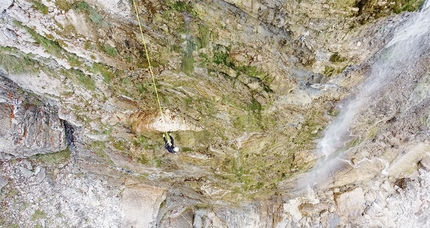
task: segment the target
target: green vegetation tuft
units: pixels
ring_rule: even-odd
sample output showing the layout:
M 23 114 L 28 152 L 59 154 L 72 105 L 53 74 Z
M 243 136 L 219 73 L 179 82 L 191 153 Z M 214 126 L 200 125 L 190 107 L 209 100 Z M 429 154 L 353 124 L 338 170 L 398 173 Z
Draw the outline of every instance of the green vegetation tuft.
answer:
M 252 103 L 248 105 L 247 109 L 250 111 L 258 113 L 261 113 L 262 107 L 260 103 L 254 98 L 253 98 L 251 102 Z
M 137 161 L 142 164 L 149 164 L 147 163 L 151 161 L 146 157 L 146 156 L 142 154 L 143 155 L 139 155 L 141 156 L 137 158 Z
M 37 209 L 32 216 L 31 220 L 34 221 L 35 221 L 46 218 L 47 216 L 47 214 L 45 212 L 38 209 Z
M 55 2 L 59 9 L 66 11 L 66 12 L 70 10 L 73 6 L 73 5 L 71 2 L 70 4 L 68 0 L 55 0 Z
M 332 54 L 329 59 L 331 62 L 342 62 L 346 61 L 346 58 L 339 55 L 339 53 L 335 52 L 337 53 Z
M 192 54 L 192 52 L 187 52 L 183 53 L 183 54 L 181 67 L 183 72 L 188 75 L 190 76 L 193 73 L 194 69 L 194 58 Z
M 137 90 L 140 93 L 138 94 L 143 94 L 143 93 L 151 91 L 151 90 L 147 88 L 150 86 L 149 83 L 145 83 L 143 84 L 137 83 L 139 84 L 135 84 L 135 86 Z
M 57 41 L 54 41 L 47 38 L 39 34 L 34 30 L 26 26 L 20 26 L 26 29 L 28 33 L 32 36 L 35 41 L 43 46 L 47 52 L 57 57 L 62 57 L 62 56 L 64 52 L 63 48 L 61 47 Z
M 32 2 L 36 9 L 41 12 L 41 13 L 46 15 L 48 12 L 48 7 L 40 2 L 35 0 L 32 1 Z
M 379 129 L 375 126 L 373 127 L 369 130 L 368 137 L 369 139 L 373 139 L 377 134 Z
M 107 22 L 104 20 L 102 15 L 97 12 L 94 8 L 85 2 L 83 1 L 76 3 L 72 5 L 73 10 L 74 10 L 79 13 L 85 14 L 90 21 L 95 25 L 100 26 L 106 28 L 109 26 Z
M 82 1 L 77 3 L 76 2 L 73 6 L 73 9 L 78 12 L 84 12 L 89 11 L 92 7 L 87 4 L 86 2 Z
M 98 63 L 93 63 L 92 67 L 92 71 L 95 73 L 99 73 L 103 78 L 106 83 L 110 83 L 110 82 L 115 76 L 118 72 L 112 69 L 108 66 L 104 64 Z
M 331 66 L 325 66 L 324 73 L 324 75 L 329 76 L 331 76 L 335 74 L 336 72 L 336 68 L 335 68 Z
M 113 146 L 114 148 L 121 151 L 125 151 L 126 149 L 126 143 L 124 141 L 120 140 L 115 142 L 114 141 Z
M 211 31 L 206 27 L 200 24 L 199 23 L 198 30 L 198 39 L 200 48 L 204 48 L 208 46 L 210 42 L 211 38 Z
M 14 48 L 4 47 L 0 47 L 0 65 L 7 73 L 12 74 L 35 73 L 39 71 L 34 67 L 37 63 L 33 60 L 27 55 Z
M 83 62 L 76 54 L 67 54 L 67 59 L 69 63 L 72 67 L 78 67 L 82 66 Z
M 261 79 L 264 79 L 267 75 L 267 74 L 261 71 L 260 72 L 256 66 L 240 65 L 242 66 L 235 66 L 235 69 L 249 76 Z
M 119 55 L 117 50 L 116 48 L 111 46 L 107 44 L 102 44 L 101 46 L 100 44 L 100 49 L 104 52 L 110 56 L 115 57 L 117 57 Z
M 194 10 L 192 5 L 184 1 L 171 1 L 166 3 L 169 8 L 179 12 L 186 13 L 188 13 L 192 15 L 193 16 L 197 16 L 197 14 L 195 10 Z
M 416 11 L 421 7 L 424 2 L 424 0 L 397 0 L 394 8 L 394 12 L 398 14 L 402 12 L 411 12 Z
M 417 11 L 421 7 L 425 0 L 404 0 L 382 1 L 384 2 L 376 1 L 360 0 L 356 2 L 355 7 L 359 7 L 358 15 L 360 16 L 360 20 L 362 24 L 374 19 L 391 15 L 393 13 L 399 14 L 403 12 L 408 12 Z
M 84 85 L 84 87 L 88 89 L 89 90 L 95 90 L 95 83 L 93 79 L 88 75 L 86 74 L 82 71 L 77 69 L 73 69 L 73 71 L 77 77 L 80 83 Z
M 133 145 L 137 147 L 141 147 L 146 148 L 148 144 L 148 140 L 145 136 L 141 135 L 140 135 L 133 141 Z
M 214 44 L 213 57 L 213 62 L 217 64 L 223 64 L 229 67 L 234 67 L 234 65 L 230 56 L 229 55 L 229 48 L 222 45 L 216 44 L 215 46 Z
M 108 163 L 112 165 L 114 164 L 112 160 L 110 158 L 105 152 L 106 148 L 106 143 L 102 141 L 93 141 L 89 146 L 89 147 L 93 153 L 97 155 L 100 158 L 104 160 Z
M 347 150 L 358 145 L 359 143 L 360 145 L 361 139 L 358 137 L 352 140 L 347 143 L 344 150 Z
M 67 69 L 61 69 L 60 72 L 65 76 L 72 81 L 76 82 L 74 83 L 79 83 L 83 85 L 86 89 L 91 90 L 95 90 L 95 83 L 93 79 L 88 75 L 86 74 L 81 70 L 72 68 L 72 69 L 65 70 Z
M 70 153 L 69 148 L 66 148 L 65 150 L 55 153 L 45 154 L 41 154 L 31 157 L 38 161 L 44 164 L 51 165 L 55 165 L 64 163 L 70 160 Z
M 298 148 L 303 149 L 313 149 L 314 143 L 312 143 L 319 135 L 318 133 L 321 127 L 325 125 L 326 124 L 326 120 L 322 117 L 323 115 L 319 112 L 315 111 L 311 111 L 306 118 L 306 119 L 303 124 L 302 122 L 301 128 L 297 135 L 292 141 L 293 143 L 297 145 Z
M 182 147 L 181 150 L 182 153 L 193 151 L 193 149 L 189 147 Z
M 158 158 L 154 159 L 154 160 L 156 167 L 161 167 L 162 163 L 161 159 Z

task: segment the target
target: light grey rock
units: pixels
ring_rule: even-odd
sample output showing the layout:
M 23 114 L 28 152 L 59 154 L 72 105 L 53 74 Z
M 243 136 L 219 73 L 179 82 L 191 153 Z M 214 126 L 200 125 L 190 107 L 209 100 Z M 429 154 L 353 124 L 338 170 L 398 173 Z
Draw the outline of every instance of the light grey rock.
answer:
M 26 178 L 28 178 L 34 174 L 31 170 L 28 169 L 23 167 L 19 167 L 20 170 L 22 175 Z
M 330 214 L 328 220 L 328 227 L 332 228 L 337 227 L 340 225 L 340 220 L 338 215 L 336 214 Z
M 13 4 L 13 0 L 0 0 L 0 13 L 1 13 L 8 8 Z
M 198 227 L 204 227 L 202 223 L 199 223 L 197 224 L 201 226 L 193 226 L 194 213 L 193 212 L 191 209 L 187 209 L 178 216 L 174 217 L 169 217 L 161 222 L 159 226 L 161 228 L 168 228 L 181 227 L 185 228 Z
M 41 183 L 45 178 L 46 176 L 46 172 L 45 168 L 41 167 L 40 169 L 40 167 L 36 167 L 35 173 L 36 177 L 36 181 L 37 183 Z
M 134 186 L 125 188 L 122 194 L 122 210 L 125 216 L 122 222 L 123 227 L 151 227 L 155 226 L 156 218 L 160 205 L 165 199 L 165 189 L 156 187 L 146 186 Z
M 342 218 L 347 219 L 350 217 L 354 217 L 356 214 L 360 214 L 364 211 L 365 207 L 365 200 L 363 190 L 361 187 L 358 187 L 351 191 L 350 191 L 343 193 L 337 197 L 336 198 L 337 212 Z
M 19 89 L 17 85 L 10 80 L 4 77 L 4 75 L 0 75 L 0 101 L 0 130 L 0 154 L 7 154 L 22 158 L 31 156 L 37 154 L 43 154 L 61 151 L 66 148 L 66 144 L 64 124 L 58 117 L 56 108 L 49 106 L 45 106 L 42 101 L 33 95 L 27 93 Z
M 364 196 L 366 201 L 369 202 L 374 202 L 376 198 L 375 194 L 376 193 L 372 191 L 368 191 Z
M 428 171 L 430 170 L 430 156 L 427 156 L 425 157 L 419 162 L 420 166 L 421 167 Z
M 33 167 L 31 163 L 27 160 L 23 160 L 22 162 L 23 162 L 25 168 L 30 169 L 28 170 L 33 170 Z
M 1 177 L 0 178 L 0 191 L 1 193 L 1 189 L 8 184 L 8 181 L 5 179 Z

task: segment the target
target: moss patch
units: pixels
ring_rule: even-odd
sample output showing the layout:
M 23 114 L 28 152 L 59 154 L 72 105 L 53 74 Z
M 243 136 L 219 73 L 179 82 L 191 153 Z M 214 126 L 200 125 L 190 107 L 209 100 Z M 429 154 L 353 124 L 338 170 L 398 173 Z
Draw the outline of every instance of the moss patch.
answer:
M 43 46 L 47 52 L 57 57 L 62 57 L 64 52 L 62 47 L 60 46 L 58 42 L 51 40 L 39 34 L 34 30 L 26 26 L 21 26 L 26 29 L 29 34 L 30 32 L 30 34 L 36 42 Z
M 33 0 L 32 2 L 35 8 L 43 14 L 47 14 L 48 12 L 48 7 L 40 2 L 41 1 L 37 1 Z
M 72 67 L 79 67 L 83 65 L 85 63 L 75 54 L 68 54 L 67 57 L 67 59 L 69 63 Z
M 123 140 L 119 140 L 115 142 L 114 141 L 113 146 L 114 148 L 121 151 L 126 151 L 124 150 L 128 149 L 126 144 Z
M 100 46 L 100 50 L 101 50 L 108 55 L 113 57 L 117 57 L 119 54 L 116 48 L 111 46 L 107 44 L 101 44 Z
M 201 24 L 199 24 L 198 27 L 198 34 L 197 39 L 198 37 L 199 48 L 203 48 L 207 47 L 210 43 L 211 39 L 211 34 L 212 34 L 210 30 L 205 26 Z
M 31 220 L 33 221 L 37 221 L 41 219 L 43 219 L 47 217 L 47 214 L 45 212 L 38 209 L 37 209 L 32 216 Z
M 397 3 L 396 4 L 394 8 L 394 12 L 398 14 L 405 11 L 410 12 L 416 11 L 421 7 L 425 0 L 399 0 L 395 2 Z
M 192 5 L 193 4 L 188 3 L 184 1 L 167 1 L 166 4 L 170 9 L 180 12 L 184 13 L 188 13 L 194 16 L 197 16 L 197 12 L 194 9 Z
M 96 9 L 91 6 L 87 3 L 83 1 L 73 4 L 72 9 L 79 13 L 81 13 L 85 15 L 89 21 L 93 23 L 95 25 L 100 27 L 107 28 L 109 27 L 109 24 L 103 19 L 103 15 L 98 13 Z
M 355 6 L 359 8 L 358 15 L 360 16 L 360 20 L 363 24 L 374 19 L 387 16 L 393 13 L 399 14 L 406 11 L 410 12 L 418 10 L 424 2 L 424 0 L 400 0 L 386 1 L 380 2 L 382 1 L 366 0 L 361 0 L 356 2 Z
M 37 61 L 32 60 L 27 54 L 23 53 L 18 50 L 14 48 L 4 47 L 0 47 L 0 65 L 7 73 L 12 74 L 13 74 L 35 73 L 39 71 L 35 68 L 36 62 Z
M 332 54 L 329 59 L 331 62 L 342 62 L 346 61 L 346 58 L 339 55 L 339 53 L 335 52 L 337 53 Z
M 187 51 L 183 53 L 183 55 L 181 67 L 183 72 L 188 75 L 191 75 L 194 70 L 194 58 L 192 52 L 193 51 Z
M 101 75 L 106 83 L 110 83 L 111 80 L 116 76 L 122 72 L 113 69 L 113 68 L 101 63 L 93 63 L 92 66 L 92 71 Z
M 329 77 L 335 75 L 336 75 L 342 72 L 347 66 L 348 65 L 346 65 L 342 67 L 331 66 L 329 65 L 330 66 L 325 66 L 323 74 Z
M 106 148 L 106 142 L 100 141 L 92 141 L 89 147 L 92 152 L 100 158 L 109 164 L 113 165 L 114 164 L 112 160 L 110 158 L 105 152 Z
M 32 158 L 44 164 L 51 165 L 55 165 L 64 163 L 69 161 L 70 157 L 70 152 L 68 148 L 65 149 L 65 150 L 55 153 L 45 154 L 41 154 L 33 156 Z
M 83 71 L 75 69 L 76 70 L 73 70 L 75 74 L 76 74 L 78 79 L 80 83 L 84 85 L 86 89 L 93 90 L 95 89 L 95 83 L 90 76 L 84 73 Z
M 83 85 L 86 89 L 90 90 L 94 90 L 95 88 L 95 83 L 91 76 L 86 74 L 81 70 L 77 69 L 68 69 L 70 70 L 61 69 L 60 72 L 64 75 L 71 80 L 75 82 L 78 82 Z
M 73 7 L 73 4 L 71 3 L 67 0 L 55 0 L 55 4 L 59 7 L 58 8 L 67 12 L 68 11 Z
M 213 62 L 217 64 L 223 64 L 229 67 L 234 67 L 231 57 L 229 55 L 229 48 L 222 45 L 216 44 L 215 44 L 213 48 Z

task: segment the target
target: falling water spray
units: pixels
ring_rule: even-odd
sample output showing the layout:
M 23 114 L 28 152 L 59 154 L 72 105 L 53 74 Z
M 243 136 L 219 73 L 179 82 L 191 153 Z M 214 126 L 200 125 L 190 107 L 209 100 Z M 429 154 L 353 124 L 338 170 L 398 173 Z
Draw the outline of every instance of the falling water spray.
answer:
M 376 94 L 389 82 L 395 80 L 399 75 L 409 72 L 424 53 L 429 50 L 430 34 L 430 0 L 427 0 L 423 5 L 421 11 L 410 15 L 408 19 L 396 30 L 392 39 L 377 55 L 378 60 L 372 65 L 370 75 L 350 98 L 339 107 L 340 112 L 337 118 L 325 129 L 323 138 L 318 142 L 316 150 L 317 155 L 320 159 L 312 170 L 303 178 L 299 182 L 300 187 L 312 186 L 320 184 L 329 178 L 330 174 L 339 169 L 339 167 L 345 164 L 343 160 L 347 152 L 344 148 L 350 140 L 351 125 L 353 124 L 358 113 L 363 110 Z

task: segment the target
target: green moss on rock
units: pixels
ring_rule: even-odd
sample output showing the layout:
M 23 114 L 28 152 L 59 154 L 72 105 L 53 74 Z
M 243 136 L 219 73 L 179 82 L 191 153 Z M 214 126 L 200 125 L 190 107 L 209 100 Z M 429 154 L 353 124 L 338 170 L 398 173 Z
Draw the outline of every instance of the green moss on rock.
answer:
M 45 212 L 41 210 L 37 209 L 32 216 L 31 220 L 34 221 L 38 221 L 38 220 L 46 218 L 47 216 L 46 212 Z
M 73 4 L 67 0 L 55 0 L 55 4 L 59 7 L 58 8 L 67 12 L 68 11 L 73 7 Z
M 393 13 L 399 14 L 406 11 L 410 12 L 418 10 L 424 2 L 424 0 L 403 0 L 383 1 L 383 2 L 375 0 L 360 0 L 354 5 L 359 8 L 358 14 L 360 17 L 360 19 L 363 24 L 370 20 L 391 15 Z
M 35 8 L 43 14 L 47 14 L 48 12 L 48 7 L 39 1 L 33 0 L 32 2 Z
M 70 152 L 68 148 L 65 149 L 65 150 L 55 153 L 45 154 L 41 154 L 33 156 L 32 158 L 35 159 L 35 160 L 47 165 L 55 165 L 64 163 L 69 161 L 70 157 Z
M 36 61 L 31 58 L 26 54 L 21 52 L 18 50 L 14 48 L 4 47 L 0 47 L 0 65 L 7 73 L 14 74 L 35 73 L 39 71 L 35 68 L 36 62 Z
M 72 9 L 79 13 L 81 13 L 85 15 L 90 22 L 99 27 L 107 28 L 110 25 L 102 18 L 104 18 L 102 14 L 98 13 L 98 11 L 87 3 L 83 1 L 82 1 L 72 5 Z
M 29 34 L 30 32 L 30 34 L 36 42 L 43 46 L 47 52 L 57 57 L 62 57 L 63 53 L 64 52 L 62 47 L 61 47 L 57 41 L 54 41 L 47 38 L 41 35 L 34 30 L 26 26 L 21 26 L 26 29 Z
M 113 57 L 117 57 L 119 54 L 118 55 L 118 50 L 114 47 L 111 46 L 107 44 L 101 44 L 100 46 L 100 50 L 101 50 L 108 55 Z
M 332 62 L 342 62 L 346 61 L 346 58 L 341 56 L 340 56 L 338 52 L 336 52 L 330 56 L 329 60 Z

